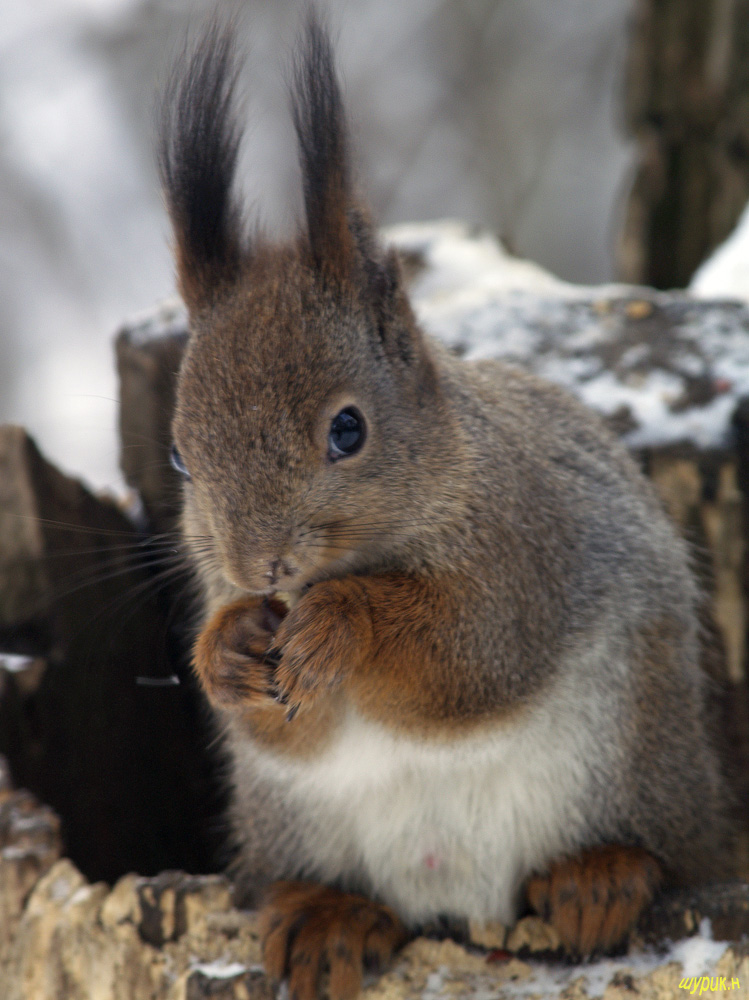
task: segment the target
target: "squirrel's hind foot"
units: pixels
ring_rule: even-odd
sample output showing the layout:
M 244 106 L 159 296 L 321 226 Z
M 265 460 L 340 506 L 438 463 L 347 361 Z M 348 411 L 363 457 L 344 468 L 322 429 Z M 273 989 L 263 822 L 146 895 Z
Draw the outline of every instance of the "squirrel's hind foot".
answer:
M 551 865 L 548 872 L 531 878 L 526 889 L 529 903 L 536 912 L 555 927 L 566 949 L 576 957 L 611 951 L 622 944 L 661 884 L 662 872 L 659 862 L 642 848 L 608 845 L 587 850 L 577 857 L 562 859 Z
M 314 883 L 283 881 L 270 886 L 260 914 L 260 928 L 265 968 L 268 975 L 278 981 L 288 976 L 290 996 L 298 1000 L 316 1000 L 320 976 L 325 966 L 330 969 L 329 1000 L 354 1000 L 361 990 L 364 966 L 386 967 L 393 954 L 407 939 L 405 928 L 392 910 L 361 895 L 346 893 Z

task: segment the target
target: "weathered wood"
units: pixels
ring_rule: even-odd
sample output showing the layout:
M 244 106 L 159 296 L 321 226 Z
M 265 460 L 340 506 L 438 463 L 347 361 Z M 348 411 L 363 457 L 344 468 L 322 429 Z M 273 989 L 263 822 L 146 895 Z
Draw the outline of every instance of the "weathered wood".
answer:
M 20 428 L 6 428 L 0 436 L 0 629 L 19 626 L 42 618 L 48 611 L 49 585 L 42 556 L 43 550 L 42 530 L 38 518 L 38 512 L 28 477 L 23 474 L 25 432 Z
M 740 942 L 749 938 L 749 885 L 745 882 L 731 882 L 675 892 L 665 895 L 654 904 L 641 921 L 639 930 L 644 939 L 650 944 L 659 944 L 665 939 L 678 940 L 696 933 L 705 919 L 710 921 L 712 933 L 715 939 Z
M 47 871 L 36 883 L 5 951 L 0 953 L 0 975 L 4 1000 L 192 1000 L 221 997 L 227 1000 L 269 1000 L 277 993 L 261 971 L 257 914 L 233 909 L 229 885 L 220 878 L 191 878 L 172 872 L 153 880 L 126 875 L 110 891 L 102 883 L 90 885 L 66 858 Z M 515 994 L 520 986 L 523 996 L 566 996 L 579 998 L 670 1000 L 677 995 L 686 951 L 658 952 L 578 967 L 560 963 L 554 932 L 536 918 L 526 918 L 507 936 L 485 938 L 462 945 L 450 940 L 417 939 L 407 946 L 382 978 L 369 978 L 363 1000 L 421 1000 L 424 996 L 497 997 Z M 747 887 L 736 884 L 668 898 L 659 906 L 668 932 L 679 938 L 698 934 L 703 917 L 712 917 L 735 946 L 706 945 L 712 955 L 700 972 L 737 979 L 742 986 L 730 995 L 748 996 L 749 959 L 738 938 L 746 928 Z M 644 922 L 641 935 L 663 947 L 664 937 Z M 0 888 L 4 860 L 0 855 Z
M 183 309 L 180 302 L 163 304 L 158 311 L 159 338 L 152 337 L 153 317 L 149 316 L 142 324 L 134 323 L 121 330 L 116 338 L 115 346 L 120 388 L 119 426 L 120 436 L 120 465 L 126 482 L 138 490 L 153 531 L 168 532 L 174 531 L 179 510 L 181 486 L 180 478 L 169 463 L 170 427 L 174 404 L 175 379 L 187 337 Z
M 40 805 L 28 791 L 14 791 L 11 785 L 9 767 L 6 760 L 0 756 L 0 970 L 7 955 L 7 951 L 16 932 L 28 897 L 38 880 L 59 859 L 62 848 L 59 829 L 59 820 L 49 807 Z

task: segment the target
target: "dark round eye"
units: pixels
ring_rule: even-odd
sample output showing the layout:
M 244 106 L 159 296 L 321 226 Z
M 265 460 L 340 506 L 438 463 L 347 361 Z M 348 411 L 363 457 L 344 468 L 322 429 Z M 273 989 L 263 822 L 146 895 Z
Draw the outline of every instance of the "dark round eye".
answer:
M 338 413 L 333 419 L 328 437 L 329 457 L 334 460 L 349 456 L 355 453 L 363 446 L 366 436 L 366 428 L 363 415 L 354 407 L 347 407 Z
M 181 476 L 187 480 L 192 478 L 176 445 L 172 444 L 170 452 L 170 462 L 172 466 Z

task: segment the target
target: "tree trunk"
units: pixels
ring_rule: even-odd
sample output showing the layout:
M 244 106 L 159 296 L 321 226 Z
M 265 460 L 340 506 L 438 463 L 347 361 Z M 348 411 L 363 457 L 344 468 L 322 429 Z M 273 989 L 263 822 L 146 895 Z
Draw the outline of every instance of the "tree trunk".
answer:
M 662 288 L 685 287 L 701 262 L 729 235 L 749 197 L 749 0 L 636 0 L 625 95 L 625 124 L 638 145 L 636 176 L 627 200 L 618 256 L 621 279 Z

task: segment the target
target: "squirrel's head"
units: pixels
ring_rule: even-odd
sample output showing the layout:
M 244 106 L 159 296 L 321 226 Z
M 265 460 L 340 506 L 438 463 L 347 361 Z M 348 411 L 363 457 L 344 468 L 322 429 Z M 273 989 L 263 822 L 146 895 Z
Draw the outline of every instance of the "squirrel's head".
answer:
M 186 535 L 200 561 L 238 587 L 251 592 L 294 591 L 321 578 L 374 564 L 427 529 L 452 460 L 446 406 L 428 347 L 416 325 L 403 287 L 396 254 L 379 246 L 365 210 L 352 197 L 345 122 L 329 39 L 316 19 L 310 18 L 296 62 L 293 89 L 293 115 L 300 148 L 306 223 L 290 245 L 276 246 L 246 233 L 232 189 L 240 137 L 233 111 L 232 94 L 236 76 L 232 30 L 212 25 L 195 51 L 179 64 L 167 93 L 160 150 L 161 173 L 174 232 L 179 288 L 189 309 L 191 336 L 180 375 L 174 424 L 175 461 L 185 477 Z

